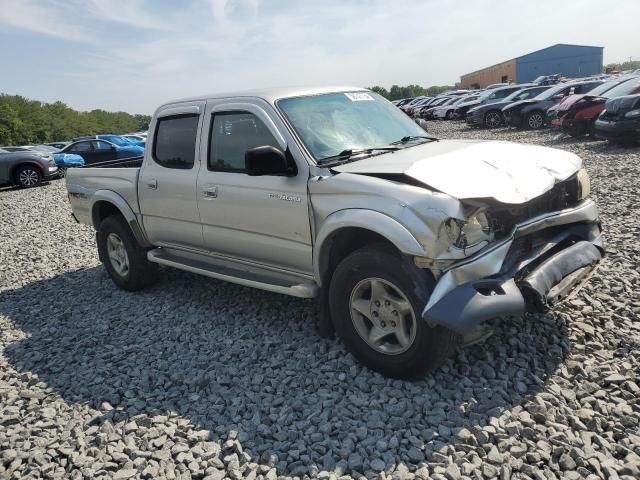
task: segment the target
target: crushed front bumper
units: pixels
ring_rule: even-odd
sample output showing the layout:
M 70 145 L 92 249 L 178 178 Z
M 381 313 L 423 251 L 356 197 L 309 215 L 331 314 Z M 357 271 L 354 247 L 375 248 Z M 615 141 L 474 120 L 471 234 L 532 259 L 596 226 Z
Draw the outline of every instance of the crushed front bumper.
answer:
M 590 200 L 579 207 L 539 218 L 518 227 L 512 237 L 483 254 L 449 270 L 440 278 L 423 313 L 423 319 L 433 325 L 441 325 L 459 333 L 464 334 L 486 320 L 500 316 L 545 311 L 561 302 L 581 286 L 595 268 L 604 255 L 600 226 L 595 205 Z M 562 220 L 580 220 L 567 223 Z

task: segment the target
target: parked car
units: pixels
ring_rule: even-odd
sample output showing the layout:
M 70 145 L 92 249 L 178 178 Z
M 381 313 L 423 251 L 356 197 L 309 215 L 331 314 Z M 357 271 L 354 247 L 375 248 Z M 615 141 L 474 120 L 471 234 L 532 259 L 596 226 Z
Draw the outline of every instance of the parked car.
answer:
M 441 97 L 426 105 L 419 110 L 417 114 L 420 118 L 427 119 L 433 119 L 432 113 L 436 108 L 440 106 L 445 105 L 454 101 L 458 98 L 454 97 Z
M 0 147 L 0 184 L 12 184 L 25 188 L 37 186 L 43 181 L 53 178 L 57 175 L 58 168 L 55 164 L 53 157 L 39 154 L 39 153 L 18 147 Z
M 468 125 L 477 127 L 494 128 L 504 125 L 504 118 L 502 113 L 502 109 L 513 102 L 529 99 L 534 97 L 551 87 L 547 86 L 536 86 L 534 87 L 525 87 L 519 90 L 514 91 L 503 99 L 499 101 L 476 106 L 468 110 L 465 118 Z
M 438 120 L 451 120 L 453 117 L 453 112 L 456 106 L 464 101 L 467 96 L 463 96 L 454 97 L 449 101 L 444 103 L 438 107 L 435 108 L 431 113 L 432 118 Z
M 125 135 L 105 134 L 100 134 L 95 137 L 101 140 L 106 140 L 119 146 L 124 147 L 128 145 L 132 145 L 139 146 L 144 148 L 146 141 L 133 138 L 130 136 Z
M 204 96 L 174 101 L 158 107 L 151 121 L 150 145 L 137 168 L 86 168 L 69 170 L 66 182 L 73 215 L 80 222 L 95 227 L 99 256 L 114 284 L 125 290 L 141 290 L 157 280 L 156 266 L 160 264 L 240 284 L 300 297 L 318 297 L 326 313 L 320 321 L 325 332 L 334 328 L 349 350 L 368 367 L 390 376 L 411 377 L 442 362 L 453 351 L 458 336 L 470 333 L 487 318 L 549 309 L 583 283 L 604 253 L 597 206 L 589 196 L 589 178 L 577 154 L 545 147 L 497 141 L 439 140 L 429 136 L 392 104 L 371 91 L 355 88 L 282 88 L 215 97 Z
M 139 146 L 131 145 L 124 141 L 124 145 L 117 145 L 109 141 L 108 140 L 80 140 L 69 145 L 60 151 L 60 153 L 69 154 L 75 154 L 81 156 L 87 165 L 111 160 L 141 157 L 144 153 L 144 148 Z
M 593 133 L 593 128 L 596 120 L 605 107 L 605 103 L 608 99 L 640 93 L 640 77 L 625 77 L 608 81 L 584 94 L 569 96 L 557 106 L 555 118 L 551 119 L 551 124 L 559 128 L 564 132 L 575 137 L 579 137 Z
M 424 106 L 430 104 L 434 97 L 423 97 L 421 99 L 411 103 L 404 107 L 403 108 L 406 114 L 412 117 L 416 116 L 417 112 Z
M 512 103 L 502 109 L 506 125 L 530 129 L 541 129 L 547 124 L 546 109 L 561 101 L 568 96 L 574 94 L 585 93 L 603 83 L 602 79 L 596 81 L 576 82 L 560 84 L 548 89 L 532 99 L 523 100 Z
M 620 142 L 624 143 L 634 141 L 640 141 L 640 94 L 635 94 L 609 99 L 605 104 L 605 108 L 599 116 L 595 123 L 594 130 L 596 136 L 614 142 Z
M 532 83 L 536 84 L 537 85 L 553 85 L 557 84 L 562 81 L 562 76 L 559 74 L 554 74 L 552 75 L 543 75 L 536 78 Z
M 486 90 L 479 94 L 478 98 L 476 100 L 459 104 L 455 110 L 453 116 L 456 118 L 464 118 L 469 109 L 479 106 L 500 101 L 512 93 L 523 88 L 523 85 L 511 85 L 513 86 L 500 87 L 490 90 Z
M 144 146 L 146 142 L 146 136 L 144 136 L 137 134 L 126 134 L 121 136 L 124 138 L 130 140 L 135 144 L 142 146 Z
M 507 82 L 502 82 L 504 83 L 499 83 L 491 84 L 484 88 L 487 90 L 490 90 L 503 87 L 510 86 L 511 84 Z

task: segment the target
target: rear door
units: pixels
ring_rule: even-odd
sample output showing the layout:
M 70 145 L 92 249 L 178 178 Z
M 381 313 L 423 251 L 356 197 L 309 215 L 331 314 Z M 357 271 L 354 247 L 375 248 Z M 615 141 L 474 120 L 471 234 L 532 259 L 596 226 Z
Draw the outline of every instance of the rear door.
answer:
M 99 161 L 92 144 L 92 140 L 86 140 L 82 141 L 79 141 L 69 146 L 63 153 L 68 153 L 80 155 L 84 159 L 87 166 Z
M 150 125 L 150 135 L 140 176 L 138 190 L 145 231 L 150 241 L 155 245 L 198 251 L 204 251 L 202 228 L 198 211 L 196 191 L 196 181 L 199 164 L 199 159 L 196 154 L 200 139 L 200 130 L 205 102 L 188 102 L 177 106 L 173 105 L 159 111 Z
M 248 176 L 245 167 L 245 152 L 257 146 L 271 145 L 280 149 L 296 148 L 286 128 L 271 106 L 261 100 L 244 98 L 235 103 L 220 99 L 208 101 L 203 131 L 207 132 L 208 138 L 203 138 L 198 186 L 198 201 L 203 227 L 205 245 L 211 253 L 246 262 L 270 266 L 279 269 L 305 274 L 312 273 L 312 249 L 307 188 L 309 166 L 298 151 L 292 157 L 298 169 L 297 176 Z

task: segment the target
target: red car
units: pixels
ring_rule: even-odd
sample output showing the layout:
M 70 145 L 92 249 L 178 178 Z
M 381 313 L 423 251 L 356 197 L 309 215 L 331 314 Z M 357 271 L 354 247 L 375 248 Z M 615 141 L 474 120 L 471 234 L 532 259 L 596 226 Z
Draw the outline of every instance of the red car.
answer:
M 640 77 L 626 77 L 612 80 L 603 84 L 584 94 L 568 96 L 557 108 L 556 116 L 551 122 L 553 126 L 561 128 L 563 132 L 575 137 L 580 137 L 592 133 L 595 121 L 605 107 L 605 102 L 609 99 L 632 94 L 640 93 Z

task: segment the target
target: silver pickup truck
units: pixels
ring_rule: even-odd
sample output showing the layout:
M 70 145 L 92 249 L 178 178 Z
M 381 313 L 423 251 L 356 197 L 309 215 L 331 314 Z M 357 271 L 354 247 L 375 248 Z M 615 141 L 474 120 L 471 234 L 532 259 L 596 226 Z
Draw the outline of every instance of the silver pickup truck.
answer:
M 318 297 L 323 307 L 322 325 L 337 332 L 350 351 L 367 366 L 389 376 L 412 377 L 444 360 L 461 337 L 492 317 L 547 310 L 581 285 L 604 255 L 598 209 L 590 197 L 590 181 L 579 157 L 563 150 L 495 141 L 441 140 L 434 138 L 385 99 L 368 90 L 356 88 L 295 89 L 291 88 L 189 98 L 170 102 L 157 109 L 150 125 L 147 147 L 139 167 L 70 169 L 66 179 L 69 199 L 76 220 L 95 227 L 99 255 L 113 281 L 124 290 L 139 290 L 155 282 L 159 264 L 245 285 L 304 298 Z

